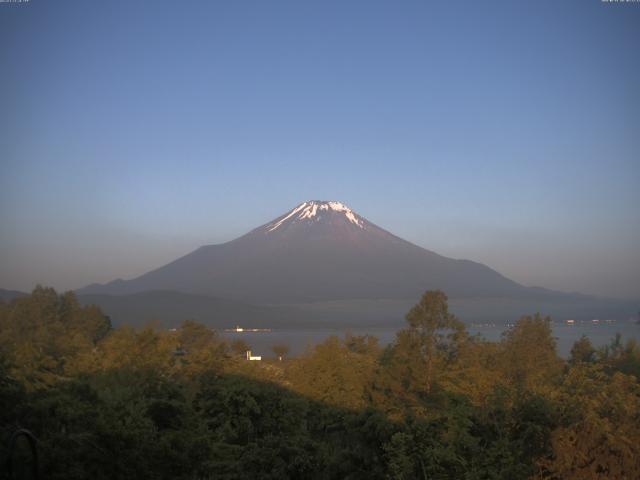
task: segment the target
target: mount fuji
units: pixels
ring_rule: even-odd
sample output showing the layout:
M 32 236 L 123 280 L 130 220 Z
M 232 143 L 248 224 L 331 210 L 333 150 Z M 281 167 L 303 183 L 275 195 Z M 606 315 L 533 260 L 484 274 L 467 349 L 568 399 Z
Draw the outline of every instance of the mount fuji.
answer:
M 126 295 L 159 290 L 214 297 L 257 304 L 290 304 L 355 299 L 417 299 L 427 289 L 442 289 L 451 297 L 490 297 L 513 298 L 552 297 L 563 294 L 543 289 L 524 287 L 482 264 L 467 260 L 458 260 L 445 257 L 404 240 L 370 222 L 341 202 L 312 200 L 304 202 L 275 219 L 230 242 L 204 246 L 166 265 L 131 280 L 118 280 L 102 285 L 94 284 L 79 290 L 80 294 Z

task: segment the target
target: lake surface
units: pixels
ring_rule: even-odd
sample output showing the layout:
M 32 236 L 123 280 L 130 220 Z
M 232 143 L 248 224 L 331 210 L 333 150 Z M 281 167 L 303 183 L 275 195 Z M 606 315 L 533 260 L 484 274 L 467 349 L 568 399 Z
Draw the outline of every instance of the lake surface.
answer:
M 253 354 L 268 357 L 274 357 L 271 347 L 277 344 L 284 344 L 290 346 L 290 356 L 297 356 L 304 353 L 306 349 L 322 342 L 332 335 L 343 337 L 348 332 L 357 335 L 364 335 L 368 334 L 377 337 L 382 345 L 386 345 L 394 340 L 398 328 L 392 327 L 355 327 L 351 328 L 315 328 L 309 329 L 299 328 L 272 330 L 268 332 L 223 332 L 224 338 L 233 339 L 240 338 L 247 342 L 252 348 Z M 640 326 L 632 321 L 618 321 L 594 323 L 590 321 L 579 321 L 572 325 L 557 321 L 553 325 L 553 334 L 557 340 L 558 352 L 562 357 L 567 357 L 574 342 L 579 339 L 582 335 L 586 335 L 597 348 L 610 343 L 618 332 L 622 335 L 623 342 L 630 338 L 640 339 Z M 466 325 L 472 335 L 479 334 L 491 341 L 498 341 L 508 326 L 488 324 L 482 325 Z

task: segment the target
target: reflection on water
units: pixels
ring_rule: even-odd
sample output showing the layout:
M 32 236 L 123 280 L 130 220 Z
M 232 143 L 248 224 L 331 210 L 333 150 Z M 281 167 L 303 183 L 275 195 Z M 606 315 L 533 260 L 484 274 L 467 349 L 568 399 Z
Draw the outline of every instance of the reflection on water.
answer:
M 266 357 L 274 357 L 271 347 L 277 344 L 287 344 L 290 348 L 290 356 L 296 356 L 302 354 L 308 348 L 323 341 L 332 334 L 342 337 L 348 332 L 357 335 L 372 335 L 378 338 L 381 344 L 385 345 L 394 340 L 397 328 L 384 327 L 364 328 L 355 327 L 340 329 L 329 328 L 325 329 L 291 329 L 273 330 L 266 332 L 221 332 L 225 338 L 234 339 L 239 338 L 245 340 L 252 348 L 252 353 Z M 598 323 L 588 322 L 576 322 L 572 324 L 556 322 L 553 326 L 553 331 L 558 343 L 558 352 L 562 357 L 567 357 L 574 342 L 583 335 L 587 336 L 596 347 L 608 344 L 617 333 L 621 333 L 623 342 L 630 338 L 640 339 L 640 326 L 634 322 L 610 322 L 602 321 Z M 479 334 L 489 341 L 496 341 L 500 339 L 502 332 L 509 326 L 490 324 L 482 325 L 469 325 L 468 330 L 472 335 Z

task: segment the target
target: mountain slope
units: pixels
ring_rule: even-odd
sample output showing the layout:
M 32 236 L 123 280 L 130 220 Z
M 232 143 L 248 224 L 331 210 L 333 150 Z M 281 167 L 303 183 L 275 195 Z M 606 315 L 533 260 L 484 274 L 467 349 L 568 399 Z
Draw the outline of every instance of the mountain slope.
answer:
M 235 240 L 223 244 L 204 246 L 177 260 L 132 280 L 119 280 L 103 285 L 93 285 L 80 290 L 81 294 L 96 293 L 120 295 L 153 290 L 173 290 L 191 294 L 206 295 L 257 303 L 296 303 L 351 299 L 416 299 L 427 289 L 442 289 L 453 297 L 527 297 L 554 294 L 523 287 L 484 265 L 472 261 L 449 259 L 405 241 L 371 223 L 341 203 L 309 200 L 272 221 Z
M 0 300 L 2 300 L 6 302 L 8 302 L 14 299 L 24 297 L 28 295 L 27 293 L 19 291 L 2 289 L 0 287 Z

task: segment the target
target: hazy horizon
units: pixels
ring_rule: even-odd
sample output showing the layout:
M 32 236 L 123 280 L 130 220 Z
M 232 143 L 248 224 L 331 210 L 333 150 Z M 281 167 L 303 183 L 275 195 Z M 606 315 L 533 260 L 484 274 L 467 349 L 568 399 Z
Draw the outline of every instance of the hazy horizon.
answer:
M 309 199 L 340 200 L 370 221 L 404 239 L 445 256 L 477 261 L 524 285 L 611 297 L 640 298 L 640 105 L 639 8 L 632 4 L 544 0 L 537 2 L 445 3 L 323 2 L 317 5 L 286 2 L 213 3 L 121 2 L 94 4 L 67 1 L 0 4 L 0 66 L 2 73 L 0 128 L 0 288 L 30 290 L 37 282 L 63 290 L 143 274 L 207 244 L 228 242 Z

